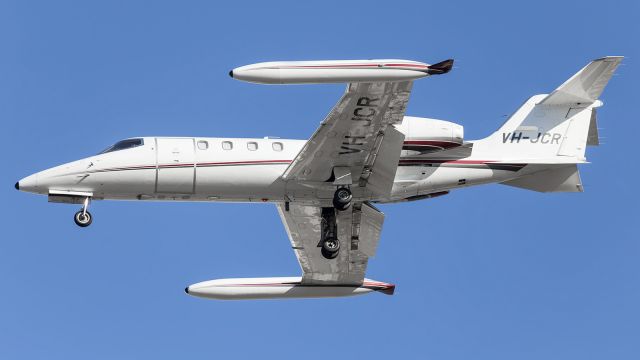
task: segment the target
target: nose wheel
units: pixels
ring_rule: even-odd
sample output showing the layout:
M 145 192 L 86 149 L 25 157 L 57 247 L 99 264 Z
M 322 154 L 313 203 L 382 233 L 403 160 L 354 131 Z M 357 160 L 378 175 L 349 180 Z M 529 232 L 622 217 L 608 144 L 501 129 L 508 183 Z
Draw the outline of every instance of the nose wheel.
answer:
M 81 210 L 77 212 L 76 212 L 74 216 L 74 221 L 77 225 L 81 227 L 85 227 L 89 226 L 92 222 L 92 216 L 90 212 Z
M 74 221 L 77 225 L 81 227 L 85 227 L 89 226 L 92 222 L 92 217 L 91 213 L 87 210 L 88 207 L 90 202 L 90 198 L 88 196 L 84 201 L 82 209 L 75 213 L 74 217 Z

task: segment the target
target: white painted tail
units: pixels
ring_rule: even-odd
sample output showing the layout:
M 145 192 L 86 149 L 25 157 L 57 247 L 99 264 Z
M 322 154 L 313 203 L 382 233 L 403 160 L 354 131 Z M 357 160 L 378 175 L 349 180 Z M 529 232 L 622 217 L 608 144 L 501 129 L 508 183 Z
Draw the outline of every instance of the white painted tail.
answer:
M 478 158 L 543 164 L 564 164 L 585 162 L 585 149 L 587 145 L 597 145 L 596 108 L 602 105 L 598 98 L 623 57 L 605 57 L 593 61 L 548 95 L 536 95 L 527 100 L 507 121 L 500 129 L 486 138 L 473 143 L 473 156 Z
M 576 164 L 586 162 L 585 154 L 586 146 L 599 144 L 596 119 L 596 109 L 603 104 L 598 99 L 623 57 L 606 57 L 592 61 L 549 95 L 536 95 L 527 100 L 506 122 L 500 129 L 486 138 L 474 142 L 472 156 L 479 159 L 528 164 L 520 173 L 521 177 L 505 182 L 504 184 L 542 192 L 571 191 L 582 191 L 582 186 Z

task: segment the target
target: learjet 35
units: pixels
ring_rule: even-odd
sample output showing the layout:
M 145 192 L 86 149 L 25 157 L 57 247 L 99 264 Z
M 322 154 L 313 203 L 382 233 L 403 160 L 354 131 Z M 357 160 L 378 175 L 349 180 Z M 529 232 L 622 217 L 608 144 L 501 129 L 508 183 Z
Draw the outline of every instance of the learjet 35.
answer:
M 50 202 L 81 204 L 82 208 L 74 215 L 75 223 L 84 228 L 94 219 L 88 209 L 91 200 L 258 202 L 275 204 L 302 269 L 302 277 L 222 279 L 201 282 L 185 288 L 188 294 L 205 298 L 226 299 L 288 298 L 349 296 L 376 291 L 392 295 L 395 285 L 364 278 L 368 260 L 375 254 L 385 216 L 373 204 L 421 200 L 444 195 L 455 189 L 490 183 L 498 183 L 540 192 L 583 192 L 577 165 L 586 163 L 585 150 L 588 145 L 599 145 L 596 111 L 603 103 L 598 99 L 623 57 L 609 56 L 591 62 L 549 94 L 531 96 L 497 131 L 482 140 L 464 141 L 462 125 L 442 120 L 404 116 L 413 81 L 419 78 L 448 73 L 452 68 L 453 59 L 431 65 L 407 60 L 306 61 L 260 63 L 232 69 L 230 76 L 238 80 L 267 84 L 348 83 L 346 91 L 309 140 L 185 137 L 136 137 L 119 141 L 99 154 L 48 169 L 23 178 L 15 184 L 16 189 L 48 196 Z

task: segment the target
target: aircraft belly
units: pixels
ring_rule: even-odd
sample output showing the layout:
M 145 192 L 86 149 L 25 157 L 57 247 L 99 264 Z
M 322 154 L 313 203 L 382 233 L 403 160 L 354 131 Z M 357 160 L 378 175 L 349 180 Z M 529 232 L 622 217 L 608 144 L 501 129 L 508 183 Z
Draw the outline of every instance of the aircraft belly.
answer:
M 414 196 L 427 194 L 464 187 L 503 181 L 515 177 L 515 171 L 495 170 L 496 169 L 461 166 L 457 167 L 453 166 L 400 166 L 398 168 L 391 198 L 393 200 L 405 199 Z
M 396 175 L 392 189 L 391 196 L 392 199 L 397 199 L 406 198 L 418 195 L 418 190 L 419 184 L 422 179 L 420 173 L 416 168 L 399 166 L 396 171 Z
M 441 191 L 471 186 L 503 181 L 514 176 L 514 172 L 510 171 L 500 170 L 485 168 L 457 167 L 452 167 L 436 166 L 424 171 L 424 178 L 420 184 L 419 192 L 421 195 Z
M 226 200 L 261 200 L 265 199 L 270 200 L 282 200 L 284 196 L 284 184 L 279 178 L 288 165 L 274 165 L 231 166 L 207 167 L 198 167 L 196 174 L 196 196 L 207 196 L 215 199 Z
M 114 194 L 127 198 L 136 196 L 142 194 L 151 194 L 155 191 L 156 173 L 156 168 L 150 168 L 152 169 L 113 171 L 93 174 L 88 177 L 86 181 L 91 182 L 95 188 L 94 193 L 109 198 Z

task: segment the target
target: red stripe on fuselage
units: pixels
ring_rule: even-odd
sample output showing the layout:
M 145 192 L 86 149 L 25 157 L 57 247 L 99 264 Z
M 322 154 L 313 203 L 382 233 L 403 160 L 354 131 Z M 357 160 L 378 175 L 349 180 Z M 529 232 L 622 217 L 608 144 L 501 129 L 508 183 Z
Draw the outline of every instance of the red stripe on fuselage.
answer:
M 424 69 L 428 69 L 430 66 L 419 64 L 407 64 L 395 63 L 387 64 L 381 63 L 383 64 L 346 64 L 324 65 L 310 65 L 288 66 L 284 66 L 279 68 L 286 69 L 307 69 L 305 68 L 314 69 L 329 69 L 352 68 L 383 68 L 387 67 L 400 68 L 405 67 L 409 68 Z
M 97 169 L 88 173 L 104 172 L 115 171 L 138 170 L 162 168 L 176 168 L 195 167 L 222 166 L 258 165 L 277 165 L 281 164 L 283 165 L 290 164 L 292 160 L 252 160 L 248 161 L 219 162 L 189 163 L 170 164 L 148 165 L 143 165 Z
M 206 166 L 227 165 L 241 165 L 264 164 L 269 164 L 280 163 L 287 164 L 291 162 L 291 160 L 254 160 L 252 161 L 245 161 L 223 162 L 213 162 L 197 163 L 196 166 Z
M 97 169 L 88 173 L 116 171 L 138 170 L 162 168 L 210 167 L 219 166 L 232 166 L 255 165 L 285 165 L 290 164 L 293 160 L 286 160 L 255 160 L 241 161 L 219 162 L 186 163 L 182 164 L 169 164 L 149 165 L 144 165 L 121 167 L 101 169 Z M 527 164 L 509 163 L 502 163 L 498 161 L 486 160 L 457 160 L 435 159 L 399 159 L 399 165 L 441 164 L 479 165 L 500 165 L 516 167 L 522 167 Z

